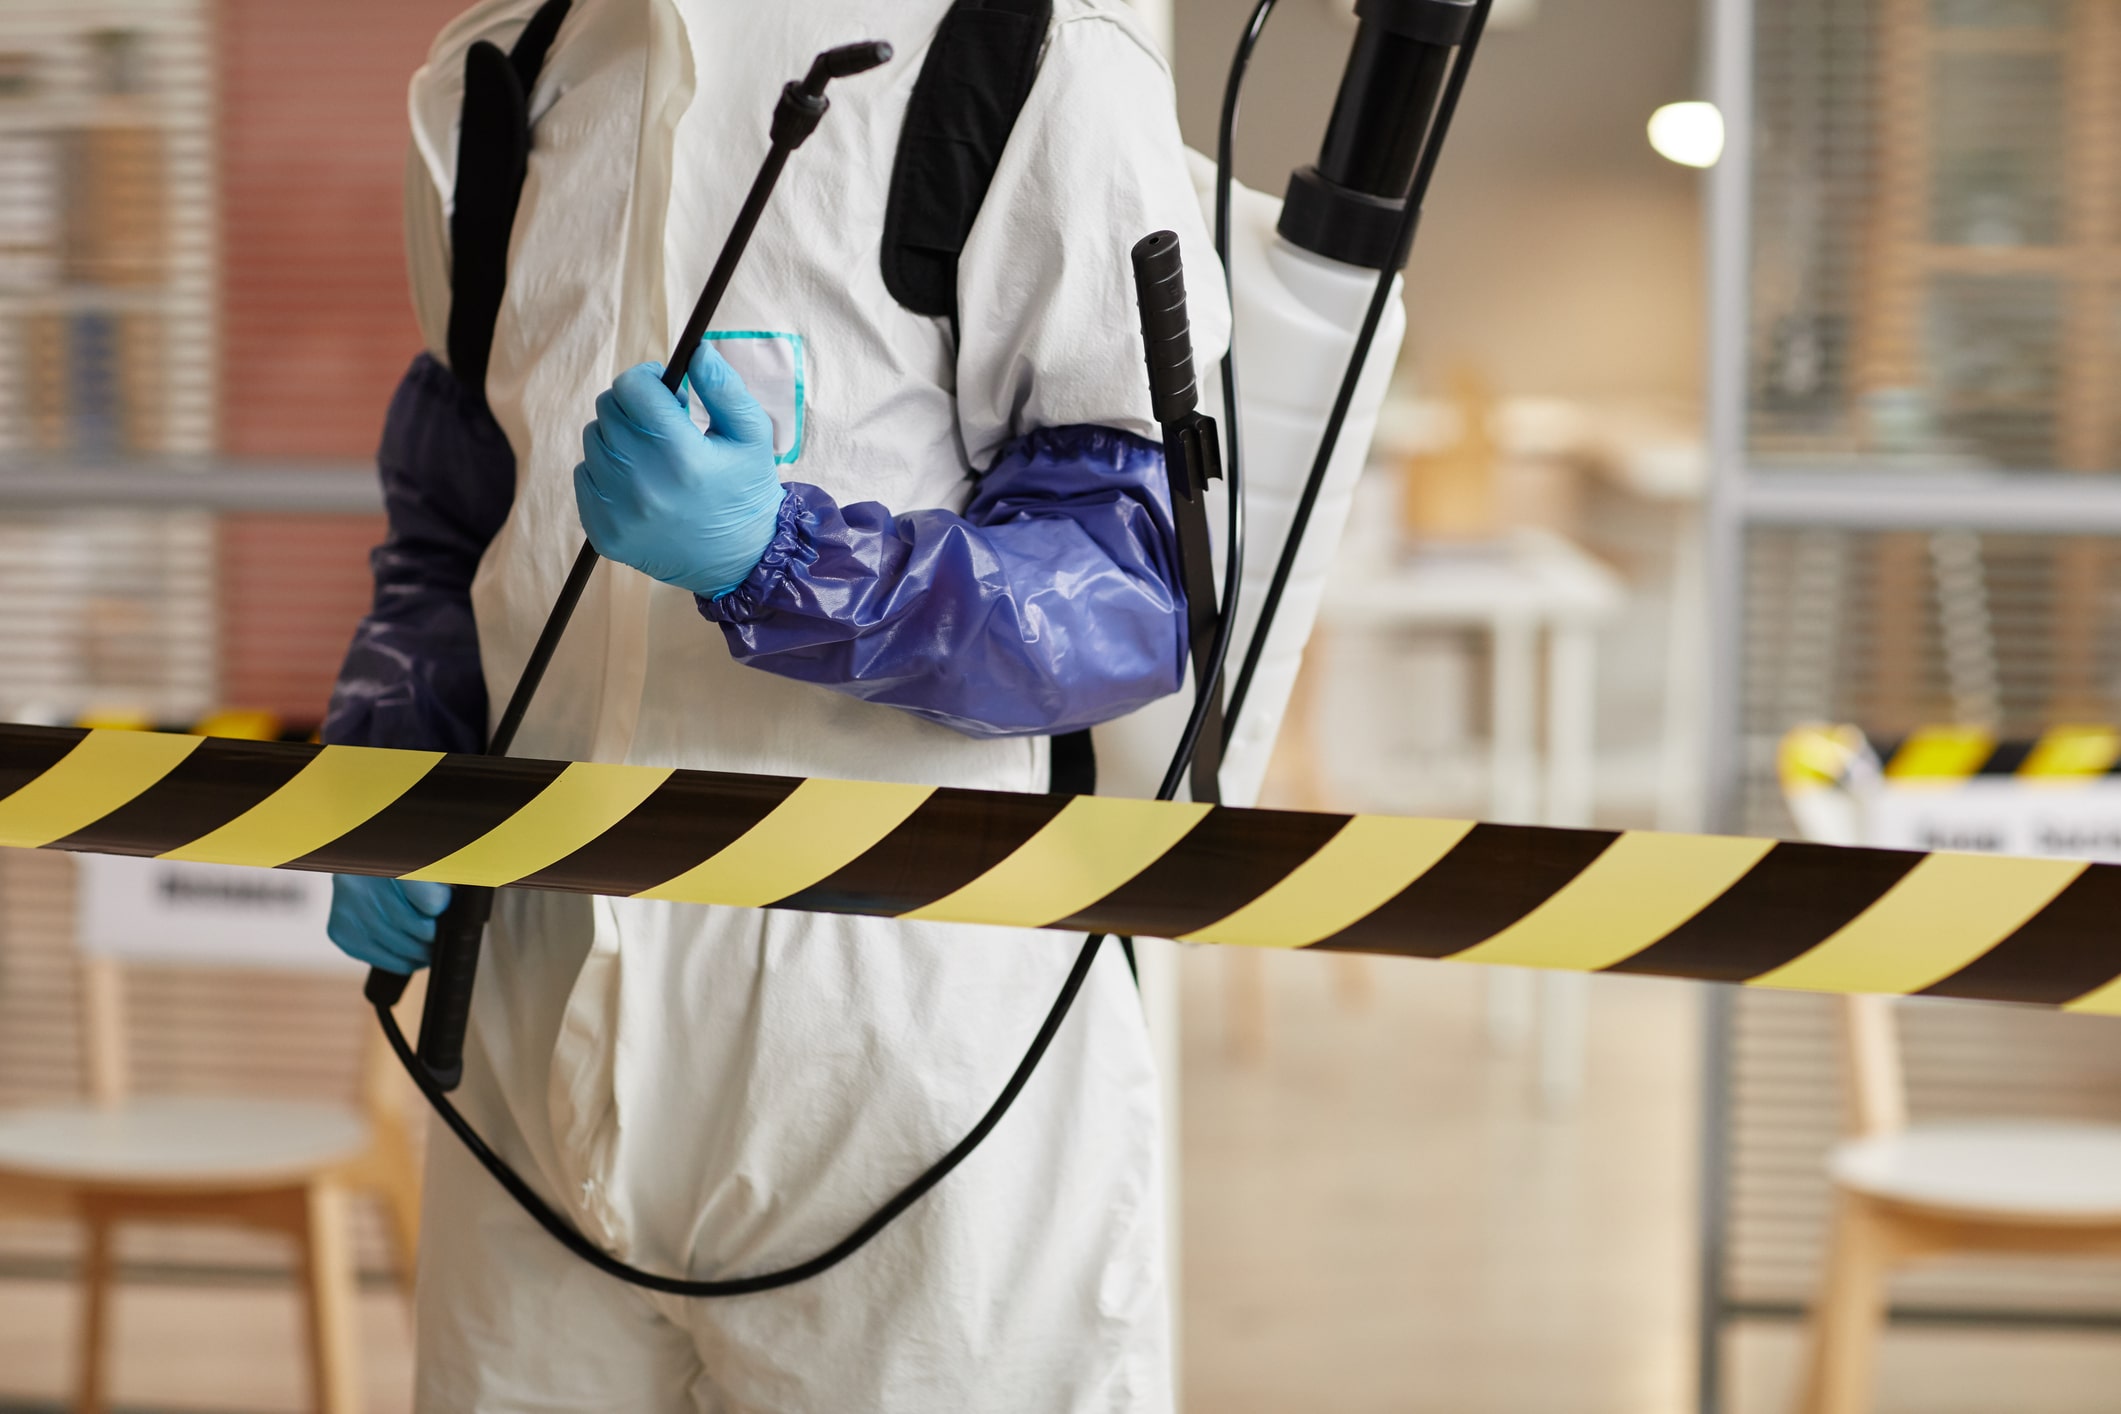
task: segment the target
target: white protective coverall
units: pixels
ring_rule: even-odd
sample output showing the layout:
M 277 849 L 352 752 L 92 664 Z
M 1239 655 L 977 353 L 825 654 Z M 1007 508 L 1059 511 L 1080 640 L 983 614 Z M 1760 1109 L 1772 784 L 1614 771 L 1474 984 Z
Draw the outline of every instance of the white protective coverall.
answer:
M 532 95 L 534 137 L 486 389 L 518 460 L 515 509 L 483 561 L 473 593 L 490 702 L 504 703 L 581 539 L 571 476 L 593 399 L 622 368 L 666 356 L 762 158 L 777 91 L 826 46 L 882 37 L 899 51 L 886 68 L 833 85 L 831 113 L 787 168 L 714 327 L 757 334 L 781 361 L 733 362 L 778 422 L 786 472 L 847 501 L 958 509 L 995 447 L 1043 425 L 1104 424 L 1153 438 L 1127 255 L 1135 239 L 1161 227 L 1181 233 L 1203 366 L 1227 337 L 1219 276 L 1184 161 L 1168 70 L 1120 0 L 1058 0 L 1041 70 L 960 264 L 961 333 L 900 307 L 884 287 L 877 251 L 901 120 L 945 0 L 576 0 Z M 505 890 L 486 942 L 461 1103 L 479 1130 L 591 1239 L 637 1266 L 705 1278 L 779 1269 L 827 1249 L 955 1143 L 992 1101 L 1052 1002 L 1080 940 L 1061 934 Z M 1163 1411 L 1170 1402 L 1155 1086 L 1140 1007 L 1116 948 L 1108 945 L 1065 1027 L 1008 1118 L 969 1161 L 868 1247 L 823 1277 L 771 1293 L 715 1301 L 657 1297 L 604 1276 L 554 1244 L 439 1127 L 432 1142 L 419 1294 L 420 1410 Z M 515 745 L 526 756 L 1036 791 L 1046 788 L 1044 739 L 973 739 L 905 713 L 737 665 L 687 593 L 612 564 L 599 569 Z M 413 289 L 429 351 L 445 356 L 448 210 L 464 50 L 479 37 L 509 46 L 535 0 L 487 0 L 446 29 L 412 84 L 408 219 Z

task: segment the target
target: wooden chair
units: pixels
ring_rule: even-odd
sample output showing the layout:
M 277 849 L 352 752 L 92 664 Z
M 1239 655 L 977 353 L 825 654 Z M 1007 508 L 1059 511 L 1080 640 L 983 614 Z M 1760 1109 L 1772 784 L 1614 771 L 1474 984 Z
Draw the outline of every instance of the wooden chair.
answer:
M 2121 1126 L 2027 1120 L 1910 1124 L 1892 1003 L 1884 997 L 1844 998 L 1847 1093 L 1853 1135 L 1835 1148 L 1828 1162 L 1838 1209 L 1799 1407 L 1806 1414 L 1859 1414 L 1871 1407 L 1874 1356 L 1886 1312 L 1888 1276 L 1898 1266 L 1949 1254 L 2121 1255 Z
M 124 971 L 116 959 L 98 956 L 82 960 L 82 1022 L 91 1095 L 80 1103 L 0 1113 L 0 1215 L 75 1218 L 86 1226 L 81 1340 L 75 1408 L 85 1414 L 105 1411 L 113 1232 L 122 1223 L 232 1224 L 278 1232 L 294 1240 L 306 1320 L 314 1408 L 321 1414 L 354 1414 L 360 1404 L 355 1325 L 355 1276 L 347 1197 L 352 1191 L 373 1190 L 385 1200 L 409 1297 L 418 1222 L 418 1173 L 393 1080 L 393 1061 L 380 1037 L 372 1038 L 364 1057 L 358 1103 L 131 1095 Z

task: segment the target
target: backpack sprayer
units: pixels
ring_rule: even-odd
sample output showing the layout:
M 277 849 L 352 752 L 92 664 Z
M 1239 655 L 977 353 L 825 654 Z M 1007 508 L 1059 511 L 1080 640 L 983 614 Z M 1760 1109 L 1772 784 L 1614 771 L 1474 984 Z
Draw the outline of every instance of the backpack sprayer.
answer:
M 1248 694 L 1270 691 L 1277 719 L 1323 588 L 1316 560 L 1307 580 L 1297 574 L 1311 523 L 1323 522 L 1336 542 L 1382 396 L 1381 378 L 1364 378 L 1492 0 L 1357 0 L 1359 27 L 1317 164 L 1295 172 L 1271 236 L 1266 229 L 1272 203 L 1249 192 L 1243 227 L 1233 221 L 1232 142 L 1244 77 L 1275 0 L 1259 0 L 1240 42 L 1223 97 L 1213 198 L 1216 247 L 1230 292 L 1236 331 L 1221 366 L 1222 404 L 1229 417 L 1227 455 L 1214 420 L 1199 409 L 1177 236 L 1167 231 L 1144 236 L 1131 250 L 1154 413 L 1162 431 L 1188 614 L 1194 692 L 1155 795 L 1170 800 L 1189 774 L 1195 801 L 1220 800 L 1219 763 L 1233 744 Z M 788 1286 L 824 1272 L 865 1245 L 969 1156 L 1004 1116 L 1040 1062 L 1084 983 L 1106 935 L 1088 935 L 1034 1040 L 992 1105 L 961 1141 L 832 1248 L 794 1266 L 746 1277 L 699 1281 L 640 1270 L 587 1240 L 478 1135 L 449 1097 L 460 1081 L 473 985 L 493 890 L 459 886 L 439 923 L 417 1048 L 407 1041 L 392 1012 L 408 978 L 376 969 L 364 989 L 391 1046 L 437 1114 L 521 1207 L 560 1243 L 596 1268 L 639 1287 L 686 1297 L 734 1296 Z M 1318 408 L 1239 402 L 1238 363 L 1271 362 L 1289 373 L 1344 337 L 1366 286 L 1359 324 L 1306 475 L 1288 503 L 1287 522 L 1240 670 L 1224 707 L 1222 681 L 1243 605 L 1247 497 L 1240 449 L 1249 438 L 1268 471 L 1262 483 L 1278 521 Z M 670 358 L 663 381 L 675 394 L 692 350 L 713 318 L 788 157 L 814 130 L 828 108 L 825 85 L 889 61 L 890 45 L 871 41 L 821 52 L 803 80 L 787 84 L 775 109 L 769 150 Z M 487 755 L 506 755 L 599 559 L 584 543 L 487 746 Z M 1226 483 L 1225 580 L 1216 595 L 1206 509 L 1210 481 Z M 1146 723 L 1160 734 L 1169 724 L 1151 711 L 1098 731 L 1124 757 Z M 1298 628 L 1270 656 L 1271 630 L 1286 601 Z M 1251 734 L 1261 772 L 1273 724 Z M 1363 433 L 1338 457 L 1350 419 Z M 1402 325 L 1393 324 L 1385 345 L 1395 354 Z

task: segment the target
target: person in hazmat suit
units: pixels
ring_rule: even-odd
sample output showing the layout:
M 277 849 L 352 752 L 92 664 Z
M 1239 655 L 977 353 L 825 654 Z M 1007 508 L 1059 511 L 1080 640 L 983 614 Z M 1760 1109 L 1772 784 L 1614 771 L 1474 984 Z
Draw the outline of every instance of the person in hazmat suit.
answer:
M 330 742 L 475 752 L 515 682 L 585 530 L 604 556 L 515 744 L 519 756 L 1045 792 L 1050 741 L 1180 689 L 1186 623 L 1170 508 L 1138 344 L 1127 250 L 1148 231 L 1181 233 L 1203 359 L 1219 354 L 1228 315 L 1180 141 L 1168 68 L 1120 0 L 1056 0 L 1026 101 L 958 261 L 954 319 L 913 312 L 889 292 L 878 255 L 903 117 L 947 0 L 573 0 L 526 94 L 531 144 L 483 377 L 450 368 L 452 199 L 467 48 L 519 39 L 537 0 L 485 0 L 443 31 L 413 82 L 406 204 L 412 291 L 426 345 L 390 403 L 379 458 L 390 532 L 373 556 L 375 601 L 348 654 L 324 733 Z M 799 1263 L 834 1244 L 960 1139 L 993 1100 L 1049 1008 L 1081 940 L 1065 933 L 511 889 L 498 896 L 475 1000 L 460 1106 L 489 1141 L 588 1238 L 628 1263 L 698 1279 Z M 666 1298 L 611 1279 L 557 1245 L 440 1129 L 430 1149 L 418 1295 L 418 1406 L 425 1411 L 1160 1411 L 1171 1405 L 1155 1085 L 1140 1005 L 1118 950 L 1107 947 L 1040 1068 L 1004 1121 L 959 1169 L 856 1255 L 811 1281 L 731 1300 Z M 758 165 L 778 90 L 822 48 L 869 37 L 894 43 L 895 62 L 833 88 L 831 113 L 784 173 L 678 399 L 655 376 Z M 347 953 L 401 973 L 423 965 L 446 886 L 341 877 L 331 934 Z M 652 843 L 602 866 L 649 888 L 695 862 L 657 859 Z M 797 819 L 785 840 L 876 834 L 889 821 Z

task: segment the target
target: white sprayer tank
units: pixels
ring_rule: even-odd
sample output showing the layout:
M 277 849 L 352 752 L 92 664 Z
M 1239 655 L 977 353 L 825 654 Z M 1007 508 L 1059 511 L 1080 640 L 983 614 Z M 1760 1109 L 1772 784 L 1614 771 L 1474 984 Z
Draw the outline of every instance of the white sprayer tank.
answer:
M 1377 272 L 1321 257 L 1291 245 L 1276 233 L 1281 202 L 1236 184 L 1232 196 L 1231 266 L 1233 320 L 1242 421 L 1242 470 L 1248 523 L 1244 575 L 1225 697 L 1249 645 L 1264 598 L 1377 279 Z M 1400 285 L 1394 284 L 1313 515 L 1221 774 L 1224 802 L 1249 806 L 1256 801 L 1335 557 L 1406 327 Z M 1159 782 L 1190 705 L 1188 690 L 1096 730 L 1100 794 L 1150 796 Z M 1189 152 L 1197 192 L 1212 223 L 1215 167 L 1206 157 Z M 1219 491 L 1209 502 L 1219 582 L 1224 571 L 1226 512 Z M 1227 425 L 1220 403 L 1220 370 L 1208 364 L 1197 371 L 1205 406 Z M 1189 289 L 1212 277 L 1212 271 L 1186 271 Z

